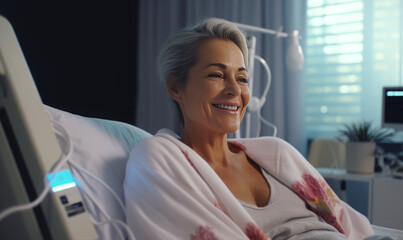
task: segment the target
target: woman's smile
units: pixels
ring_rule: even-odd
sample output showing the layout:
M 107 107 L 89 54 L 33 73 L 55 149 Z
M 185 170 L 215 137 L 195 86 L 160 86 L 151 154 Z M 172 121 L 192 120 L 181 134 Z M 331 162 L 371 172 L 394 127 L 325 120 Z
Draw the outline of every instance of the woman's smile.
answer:
M 240 107 L 237 105 L 220 104 L 211 104 L 216 108 L 220 110 L 218 111 L 220 111 L 231 114 L 238 114 L 238 111 Z

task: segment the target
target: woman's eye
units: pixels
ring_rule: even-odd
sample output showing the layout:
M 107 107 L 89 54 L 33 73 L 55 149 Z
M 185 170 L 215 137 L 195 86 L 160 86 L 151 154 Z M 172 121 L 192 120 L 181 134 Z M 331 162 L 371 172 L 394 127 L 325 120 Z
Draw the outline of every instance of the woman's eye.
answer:
M 248 83 L 248 79 L 243 77 L 238 79 L 240 80 L 239 81 L 244 83 Z
M 212 73 L 214 74 L 210 74 L 209 77 L 216 78 L 223 78 L 223 75 L 219 73 Z

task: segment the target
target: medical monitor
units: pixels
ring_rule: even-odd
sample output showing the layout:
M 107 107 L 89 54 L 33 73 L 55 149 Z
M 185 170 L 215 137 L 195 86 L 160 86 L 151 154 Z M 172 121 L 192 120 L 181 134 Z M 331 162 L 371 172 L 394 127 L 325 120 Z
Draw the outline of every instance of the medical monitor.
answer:
M 382 104 L 382 127 L 392 128 L 398 131 L 403 131 L 403 86 L 395 86 L 391 87 L 383 87 Z
M 32 209 L 10 215 L 0 220 L 0 239 L 98 239 L 94 226 L 84 208 L 82 199 L 67 166 L 63 166 L 60 172 L 52 173 L 50 171 L 54 164 L 63 157 L 62 152 L 49 119 L 39 95 L 31 74 L 11 25 L 5 18 L 0 15 L 0 188 L 1 192 L 0 203 L 0 213 L 13 206 L 31 202 L 37 198 L 45 187 L 45 178 L 56 174 L 51 183 L 51 189 L 40 205 Z

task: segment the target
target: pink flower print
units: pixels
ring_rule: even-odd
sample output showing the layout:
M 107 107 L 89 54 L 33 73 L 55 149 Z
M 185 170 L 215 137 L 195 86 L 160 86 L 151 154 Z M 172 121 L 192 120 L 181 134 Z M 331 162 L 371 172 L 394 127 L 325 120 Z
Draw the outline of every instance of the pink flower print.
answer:
M 224 212 L 223 208 L 222 207 L 216 199 L 213 203 L 215 207 L 219 209 L 220 211 Z
M 309 202 L 314 202 L 315 200 L 315 196 L 307 189 L 305 187 L 302 183 L 298 182 L 295 182 L 291 187 L 298 195 L 304 199 Z
M 340 200 L 337 197 L 331 188 L 326 184 L 327 185 L 323 187 L 326 189 L 326 193 L 329 198 L 329 199 L 333 206 L 335 206 L 341 204 Z
M 322 198 L 317 198 L 317 201 L 315 202 L 316 206 L 316 209 L 325 214 L 333 215 L 331 214 L 333 214 L 332 210 L 329 206 L 328 202 L 327 202 Z
M 209 226 L 199 226 L 196 231 L 196 233 L 194 236 L 193 233 L 190 237 L 191 240 L 217 240 L 217 239 L 214 234 L 211 227 Z
M 246 229 L 245 233 L 250 240 L 268 240 L 268 238 L 262 230 L 253 223 L 249 223 L 246 228 Z
M 324 214 L 324 213 L 319 211 L 315 209 L 312 210 L 316 213 L 316 214 L 320 216 L 329 224 L 336 228 L 339 232 L 343 234 L 345 233 L 336 217 L 334 214 Z
M 328 198 L 322 187 L 319 183 L 317 179 L 310 175 L 306 174 L 304 174 L 303 177 L 302 177 L 305 182 L 305 183 L 309 188 L 313 194 L 317 197 L 325 199 L 329 199 Z
M 329 198 L 321 185 L 317 179 L 312 176 L 308 174 L 304 174 L 302 177 L 302 181 L 296 182 L 291 185 L 292 189 L 300 196 L 307 201 L 316 205 L 320 204 L 319 199 L 323 200 L 327 203 L 329 199 Z
M 329 224 L 335 227 L 339 232 L 344 233 L 344 232 L 334 213 L 333 206 L 335 202 L 333 194 L 330 194 L 330 197 L 324 189 L 329 188 L 326 183 L 322 183 L 312 176 L 305 173 L 302 177 L 302 181 L 299 181 L 292 184 L 292 189 L 301 197 L 308 202 L 311 208 L 316 214 L 320 216 Z M 329 193 L 332 193 L 331 189 Z

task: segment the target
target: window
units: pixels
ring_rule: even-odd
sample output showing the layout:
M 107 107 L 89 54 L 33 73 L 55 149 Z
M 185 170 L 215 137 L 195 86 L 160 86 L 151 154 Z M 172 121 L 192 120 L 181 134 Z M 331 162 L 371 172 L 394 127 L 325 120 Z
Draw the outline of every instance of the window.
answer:
M 382 86 L 389 86 L 402 85 L 402 63 L 401 59 L 402 47 L 402 9 L 403 1 L 399 0 L 307 0 L 307 12 L 305 80 L 306 84 L 305 95 L 306 102 L 305 111 L 305 122 L 306 136 L 309 138 L 334 136 L 342 124 L 362 120 L 370 120 L 378 127 L 381 121 L 381 102 Z

